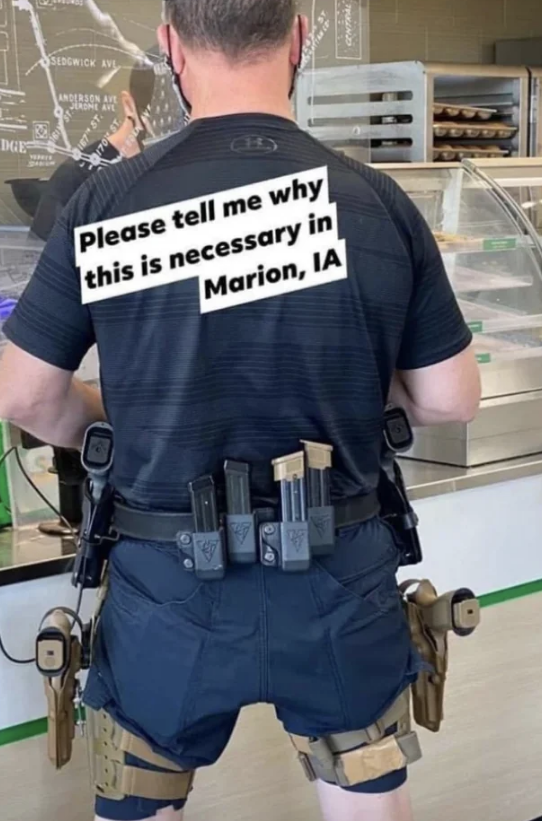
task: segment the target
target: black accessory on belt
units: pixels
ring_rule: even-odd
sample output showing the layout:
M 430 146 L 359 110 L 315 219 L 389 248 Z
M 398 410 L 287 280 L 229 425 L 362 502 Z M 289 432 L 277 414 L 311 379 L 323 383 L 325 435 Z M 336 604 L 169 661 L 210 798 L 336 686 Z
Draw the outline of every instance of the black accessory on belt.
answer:
M 409 501 L 403 475 L 396 457 L 400 453 L 411 449 L 414 439 L 413 432 L 406 413 L 403 409 L 395 406 L 390 406 L 385 410 L 384 425 L 384 445 L 381 462 L 381 474 L 378 492 L 382 510 L 381 515 L 395 530 L 401 546 L 401 566 L 417 565 L 423 561 L 423 554 L 417 529 L 419 520 Z
M 95 423 L 89 427 L 86 433 L 81 456 L 81 462 L 88 475 L 84 488 L 83 507 L 83 518 L 80 530 L 78 547 L 72 579 L 72 584 L 83 589 L 96 589 L 100 586 L 104 569 L 112 543 L 111 530 L 114 492 L 108 481 L 113 462 L 114 452 L 113 430 L 108 423 Z

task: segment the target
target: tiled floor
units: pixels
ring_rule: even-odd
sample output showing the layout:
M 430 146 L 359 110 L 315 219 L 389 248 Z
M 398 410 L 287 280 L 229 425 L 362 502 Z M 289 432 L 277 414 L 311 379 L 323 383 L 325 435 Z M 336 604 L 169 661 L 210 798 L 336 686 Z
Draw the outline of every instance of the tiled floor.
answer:
M 441 735 L 422 734 L 425 759 L 411 769 L 411 782 L 417 821 L 528 821 L 542 814 L 542 644 L 540 637 L 542 621 L 542 595 L 535 595 L 484 610 L 482 627 L 471 639 L 453 642 L 446 721 Z M 302 777 L 290 745 L 268 707 L 258 707 L 245 711 L 227 753 L 217 767 L 199 774 L 197 786 L 186 813 L 186 821 L 312 821 L 319 818 L 313 788 Z M 57 776 L 46 761 L 44 738 L 0 748 L 0 821 L 91 821 L 92 815 L 85 746 L 79 743 L 74 762 Z

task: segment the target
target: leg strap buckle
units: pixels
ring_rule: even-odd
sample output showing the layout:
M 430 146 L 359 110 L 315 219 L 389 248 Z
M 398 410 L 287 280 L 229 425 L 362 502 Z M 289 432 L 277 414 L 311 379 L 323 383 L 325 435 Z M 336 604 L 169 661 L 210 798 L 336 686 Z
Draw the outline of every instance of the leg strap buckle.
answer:
M 187 798 L 192 788 L 195 775 L 193 771 L 183 770 L 172 762 L 153 752 L 146 742 L 121 728 L 105 711 L 95 712 L 87 708 L 90 729 L 89 739 L 94 781 L 97 792 L 110 800 L 122 800 L 129 795 L 154 800 L 176 801 Z M 154 766 L 159 767 L 167 772 L 148 770 L 126 764 L 126 754 L 130 754 Z
M 381 719 L 363 730 L 333 735 L 321 738 L 309 738 L 292 735 L 290 737 L 307 777 L 311 781 L 319 779 L 343 787 L 347 787 L 374 780 L 395 771 L 400 770 L 421 758 L 421 751 L 417 735 L 410 729 L 409 694 L 407 690 Z M 388 733 L 393 729 L 393 734 Z

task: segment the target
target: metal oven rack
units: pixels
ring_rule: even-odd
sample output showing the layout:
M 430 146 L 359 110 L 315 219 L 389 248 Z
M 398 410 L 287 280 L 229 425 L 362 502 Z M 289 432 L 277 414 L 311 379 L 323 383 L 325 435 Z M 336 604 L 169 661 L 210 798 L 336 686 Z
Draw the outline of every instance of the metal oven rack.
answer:
M 499 121 L 514 128 L 514 138 L 505 140 L 491 140 L 512 156 L 526 156 L 528 147 L 529 103 L 529 73 L 527 68 L 503 66 L 409 62 L 350 66 L 314 70 L 301 77 L 297 88 L 296 108 L 299 124 L 315 137 L 337 148 L 344 148 L 354 157 L 361 148 L 361 159 L 367 159 L 362 146 L 370 146 L 370 157 L 373 162 L 433 162 L 435 145 L 433 108 L 436 101 L 494 109 Z M 469 140 L 458 141 L 467 144 Z

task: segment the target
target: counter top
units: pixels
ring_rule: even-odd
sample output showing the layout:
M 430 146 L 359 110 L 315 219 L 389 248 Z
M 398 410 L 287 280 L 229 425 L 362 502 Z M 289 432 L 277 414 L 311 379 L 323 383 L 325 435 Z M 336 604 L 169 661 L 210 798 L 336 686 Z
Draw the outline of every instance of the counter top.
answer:
M 70 539 L 55 538 L 43 535 L 34 527 L 24 527 L 17 530 L 0 530 L 0 586 L 38 579 L 69 572 L 75 551 L 74 542 Z
M 411 460 L 403 458 L 401 464 L 411 501 L 415 501 L 450 493 L 542 474 L 542 455 L 538 455 L 491 464 L 482 467 L 466 469 Z M 70 572 L 75 551 L 72 539 L 53 538 L 43 535 L 34 527 L 26 527 L 15 531 L 8 530 L 0 531 L 0 586 L 22 582 Z
M 542 453 L 538 455 L 503 461 L 475 468 L 461 468 L 417 461 L 405 458 L 401 459 L 401 466 L 411 501 L 419 500 L 444 494 L 542 474 Z

